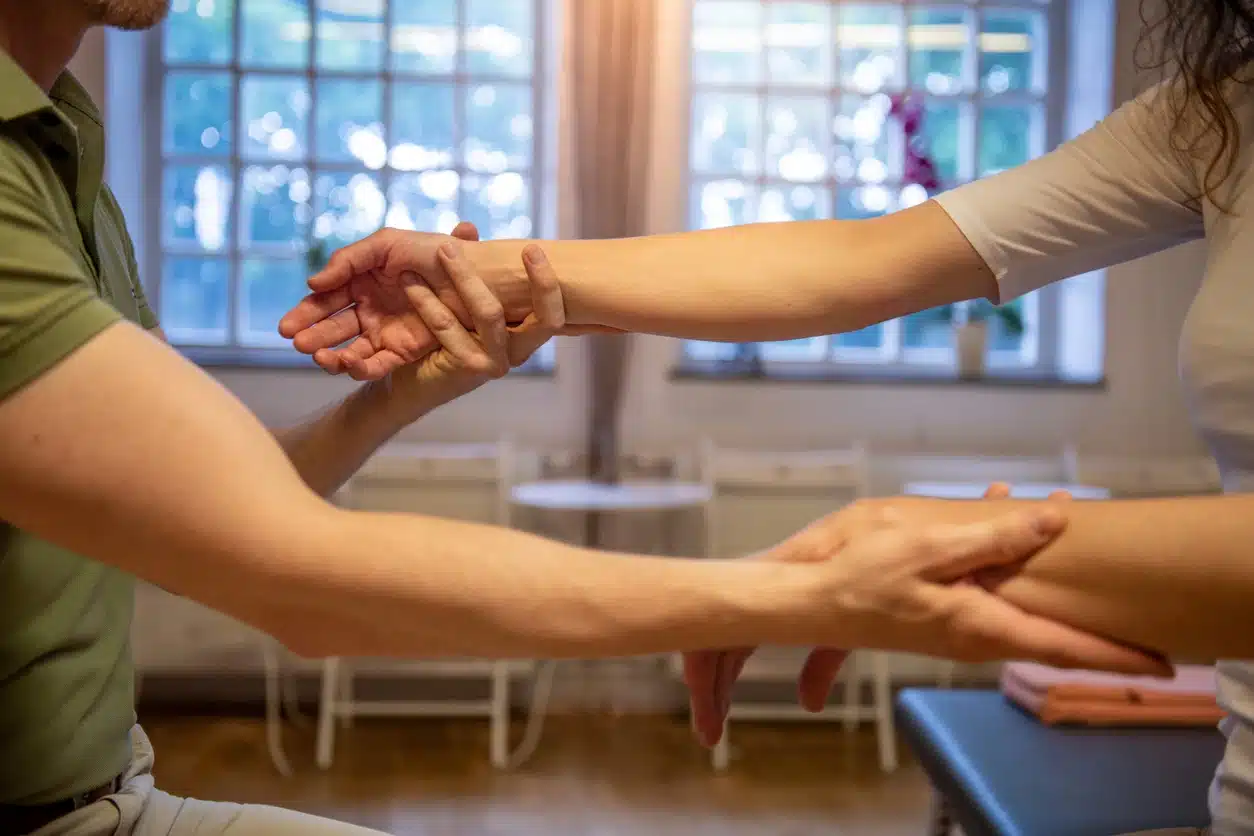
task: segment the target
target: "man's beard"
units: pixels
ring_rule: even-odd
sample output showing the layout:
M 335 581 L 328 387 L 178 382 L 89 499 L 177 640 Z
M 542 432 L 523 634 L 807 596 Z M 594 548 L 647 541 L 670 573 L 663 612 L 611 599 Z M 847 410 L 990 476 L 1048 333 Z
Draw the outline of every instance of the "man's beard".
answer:
M 80 0 L 85 6 L 93 21 L 97 24 L 131 31 L 151 28 L 161 22 L 169 11 L 169 0 Z

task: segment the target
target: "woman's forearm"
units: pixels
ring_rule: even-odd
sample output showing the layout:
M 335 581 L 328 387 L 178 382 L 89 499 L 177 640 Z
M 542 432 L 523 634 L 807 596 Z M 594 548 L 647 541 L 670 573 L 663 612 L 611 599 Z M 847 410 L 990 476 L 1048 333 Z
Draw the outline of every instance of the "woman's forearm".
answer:
M 568 322 L 697 339 L 738 341 L 789 339 L 850 331 L 938 304 L 996 294 L 996 286 L 985 264 L 940 205 L 929 203 L 881 218 L 861 221 L 821 221 L 757 224 L 713 230 L 615 240 L 539 242 L 562 281 Z M 475 259 L 483 275 L 519 270 L 521 242 L 485 242 Z
M 1064 533 L 1021 571 L 998 586 L 998 593 L 1022 609 L 1102 636 L 1183 659 L 1254 658 L 1254 526 L 1254 495 L 1117 501 L 1076 501 L 1068 506 L 1069 525 Z M 946 502 L 939 500 L 905 500 L 920 503 L 944 503 L 945 507 L 931 505 L 943 518 L 973 519 L 1001 512 L 1016 500 Z

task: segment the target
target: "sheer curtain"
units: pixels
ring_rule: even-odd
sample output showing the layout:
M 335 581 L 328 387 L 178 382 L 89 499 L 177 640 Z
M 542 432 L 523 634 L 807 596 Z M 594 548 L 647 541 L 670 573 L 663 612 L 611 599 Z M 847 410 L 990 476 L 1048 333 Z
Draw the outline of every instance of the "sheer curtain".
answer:
M 573 234 L 582 239 L 643 235 L 646 223 L 647 181 L 658 0 L 567 0 L 565 49 L 567 58 L 564 76 L 574 192 Z M 589 339 L 590 356 L 589 465 L 592 478 L 612 483 L 618 476 L 618 430 L 630 337 L 596 334 Z M 590 515 L 589 541 L 598 541 L 597 519 Z

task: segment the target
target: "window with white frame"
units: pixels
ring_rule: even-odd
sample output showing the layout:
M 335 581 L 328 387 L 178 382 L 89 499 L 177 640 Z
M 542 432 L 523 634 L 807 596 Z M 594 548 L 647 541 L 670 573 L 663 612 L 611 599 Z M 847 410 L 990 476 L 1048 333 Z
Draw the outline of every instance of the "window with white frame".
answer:
M 159 76 L 148 88 L 163 90 L 152 126 L 162 152 L 149 181 L 159 183 L 160 209 L 147 240 L 160 242 L 149 255 L 150 285 L 163 327 L 173 343 L 252 360 L 274 358 L 290 350 L 276 332 L 277 319 L 305 294 L 308 271 L 334 249 L 385 226 L 448 232 L 462 219 L 476 223 L 483 237 L 531 237 L 542 212 L 543 77 L 536 48 L 545 25 L 543 0 L 175 0 L 149 65 Z M 551 345 L 534 357 L 534 366 L 552 366 Z
M 951 3 L 892 0 L 692 0 L 689 227 L 699 229 L 751 222 L 872 217 L 927 200 L 928 191 L 905 177 L 906 139 L 892 105 L 903 97 L 922 104 L 921 150 L 933 159 L 944 189 L 1009 168 L 1044 152 L 1060 135 L 1061 110 L 1049 83 L 1052 56 L 1058 54 L 1063 0 L 969 0 Z M 945 307 L 851 333 L 787 342 L 743 345 L 687 342 L 684 351 L 686 364 L 715 372 L 743 368 L 747 361 L 762 371 L 946 369 L 954 366 L 953 319 L 963 311 Z M 989 366 L 1022 370 L 1044 369 L 1054 361 L 1054 294 L 1044 290 L 989 316 Z

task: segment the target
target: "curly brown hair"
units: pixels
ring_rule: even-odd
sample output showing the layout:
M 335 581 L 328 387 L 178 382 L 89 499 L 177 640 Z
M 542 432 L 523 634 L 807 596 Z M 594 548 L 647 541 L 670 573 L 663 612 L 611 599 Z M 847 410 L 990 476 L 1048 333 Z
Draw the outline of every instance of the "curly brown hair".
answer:
M 1249 69 L 1254 56 L 1254 0 L 1142 0 L 1140 10 L 1143 27 L 1138 50 L 1138 66 L 1162 70 L 1174 80 L 1168 88 L 1171 114 L 1171 140 L 1176 150 L 1205 161 L 1206 167 L 1195 199 L 1208 198 L 1223 211 L 1227 211 L 1216 198 L 1219 189 L 1232 172 L 1240 144 L 1241 130 L 1229 100 L 1232 88 L 1250 81 Z

